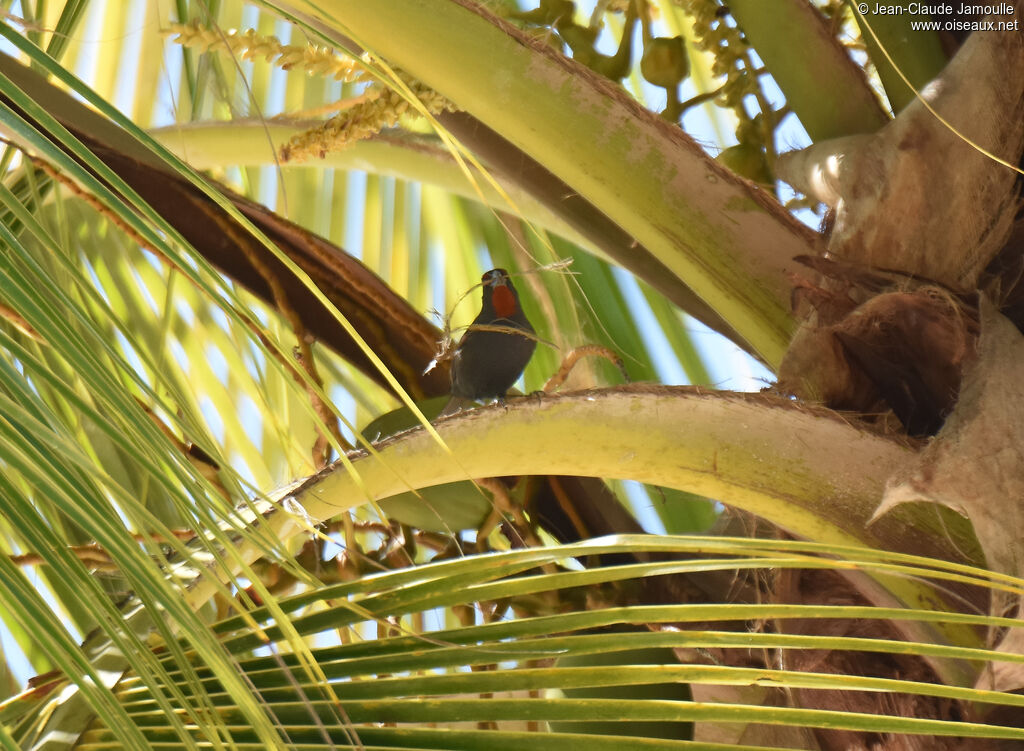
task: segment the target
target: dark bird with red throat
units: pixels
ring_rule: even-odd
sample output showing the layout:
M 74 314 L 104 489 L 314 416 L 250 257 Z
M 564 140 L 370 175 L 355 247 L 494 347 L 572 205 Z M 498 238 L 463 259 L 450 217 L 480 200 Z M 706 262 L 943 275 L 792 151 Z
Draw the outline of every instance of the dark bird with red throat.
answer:
M 496 398 L 501 399 L 522 373 L 537 346 L 534 331 L 521 307 L 518 294 L 505 269 L 493 269 L 482 276 L 482 309 L 460 341 L 454 353 L 451 368 L 451 387 L 452 399 L 441 414 L 451 414 L 470 402 Z

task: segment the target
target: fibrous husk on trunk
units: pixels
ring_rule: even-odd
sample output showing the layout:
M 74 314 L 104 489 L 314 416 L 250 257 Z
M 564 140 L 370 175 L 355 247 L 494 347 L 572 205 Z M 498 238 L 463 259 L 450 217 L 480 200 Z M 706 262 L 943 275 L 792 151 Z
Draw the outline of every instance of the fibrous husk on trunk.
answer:
M 911 291 L 895 291 L 873 297 L 838 322 L 825 326 L 805 326 L 799 333 L 779 373 L 779 385 L 784 391 L 823 403 L 835 409 L 885 417 L 890 408 L 908 434 L 919 436 L 934 434 L 956 402 L 963 366 L 973 354 L 977 326 L 971 310 L 942 288 L 924 287 Z
M 907 433 L 920 436 L 934 435 L 955 403 L 964 366 L 972 358 L 976 328 L 973 296 L 981 283 L 999 286 L 1003 293 L 1018 280 L 991 280 L 991 264 L 1009 244 L 1020 207 L 1016 173 L 1009 165 L 1018 163 L 1024 143 L 1024 37 L 1017 32 L 986 32 L 972 35 L 941 75 L 926 87 L 919 98 L 876 134 L 827 141 L 781 158 L 778 171 L 789 182 L 832 206 L 824 258 L 804 260 L 823 275 L 815 280 L 797 280 L 796 298 L 808 303 L 804 321 L 779 371 L 780 390 L 836 408 L 870 414 L 895 415 Z M 1013 258 L 1000 267 L 1017 269 Z

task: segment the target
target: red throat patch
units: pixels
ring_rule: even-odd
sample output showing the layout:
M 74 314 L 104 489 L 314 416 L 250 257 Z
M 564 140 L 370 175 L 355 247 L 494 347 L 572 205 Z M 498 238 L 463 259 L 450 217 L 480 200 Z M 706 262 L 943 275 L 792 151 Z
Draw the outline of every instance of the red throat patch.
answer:
M 492 302 L 495 312 L 499 318 L 510 318 L 515 314 L 517 307 L 515 297 L 510 288 L 506 285 L 498 285 L 494 287 L 492 298 Z

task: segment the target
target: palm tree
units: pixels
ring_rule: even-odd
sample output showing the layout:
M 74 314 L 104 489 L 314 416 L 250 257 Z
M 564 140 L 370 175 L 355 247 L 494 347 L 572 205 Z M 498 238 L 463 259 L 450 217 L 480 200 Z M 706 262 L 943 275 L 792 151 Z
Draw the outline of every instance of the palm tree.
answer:
M 537 7 L 470 0 L 270 0 L 257 6 L 130 3 L 118 14 L 98 2 L 12 6 L 1 29 L 0 120 L 4 129 L 0 378 L 5 554 L 0 560 L 0 618 L 34 678 L 23 687 L 9 661 L 1 738 L 7 748 L 818 748 L 1007 748 L 1024 738 L 1020 718 L 1021 477 L 1019 239 L 1015 166 L 1021 158 L 1024 55 L 1014 2 L 987 16 L 917 15 L 910 5 L 748 0 L 598 0 L 590 20 L 568 0 L 539 0 Z M 512 270 L 540 343 L 523 379 L 528 397 L 436 418 L 447 393 L 450 342 L 475 314 L 476 279 L 491 264 Z M 779 376 L 768 394 L 715 391 L 690 331 L 698 320 Z M 724 147 L 716 160 L 686 134 L 699 116 Z M 694 387 L 658 383 L 667 367 L 685 371 Z M 811 145 L 778 154 L 800 123 Z M 795 216 L 826 205 L 820 232 Z M 780 177 L 806 196 L 782 205 Z

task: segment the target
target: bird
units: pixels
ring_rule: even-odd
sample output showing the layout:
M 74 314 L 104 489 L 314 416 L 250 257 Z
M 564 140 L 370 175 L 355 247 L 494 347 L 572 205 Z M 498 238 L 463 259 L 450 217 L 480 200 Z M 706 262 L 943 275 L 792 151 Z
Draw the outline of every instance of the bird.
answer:
M 502 399 L 522 373 L 536 348 L 536 335 L 521 306 L 518 294 L 505 269 L 495 268 L 482 275 L 482 305 L 481 310 L 455 349 L 450 370 L 452 398 L 442 411 L 442 415 L 452 414 L 471 402 L 489 399 Z M 508 333 L 494 329 L 509 329 Z

